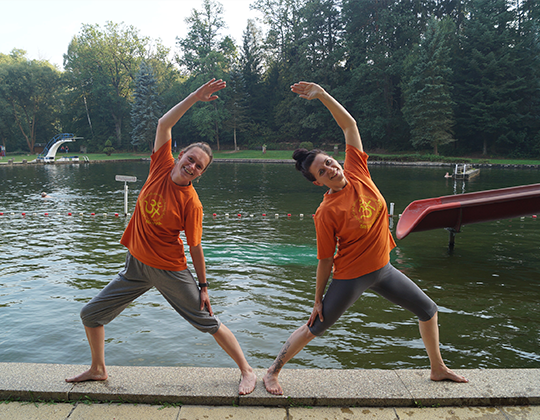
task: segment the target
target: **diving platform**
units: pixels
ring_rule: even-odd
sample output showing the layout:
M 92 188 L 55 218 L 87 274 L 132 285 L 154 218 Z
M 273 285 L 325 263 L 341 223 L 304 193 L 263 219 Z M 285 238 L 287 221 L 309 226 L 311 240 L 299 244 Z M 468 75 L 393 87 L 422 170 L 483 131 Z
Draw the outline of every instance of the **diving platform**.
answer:
M 55 161 L 56 154 L 61 146 L 65 143 L 74 142 L 83 139 L 82 137 L 77 137 L 73 134 L 69 133 L 63 133 L 55 136 L 50 140 L 42 153 L 37 156 L 36 160 L 39 162 L 54 163 Z
M 479 175 L 480 171 L 480 169 L 475 168 L 474 169 L 472 165 L 468 164 L 456 164 L 452 177 L 455 179 L 469 179 Z

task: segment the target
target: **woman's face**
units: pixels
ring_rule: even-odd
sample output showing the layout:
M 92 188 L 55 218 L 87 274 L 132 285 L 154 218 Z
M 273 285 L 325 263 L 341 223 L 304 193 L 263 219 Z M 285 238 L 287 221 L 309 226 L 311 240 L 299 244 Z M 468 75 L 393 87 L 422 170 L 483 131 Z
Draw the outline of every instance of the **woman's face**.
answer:
M 310 168 L 310 173 L 315 177 L 316 181 L 312 182 L 316 185 L 323 186 L 323 185 L 334 191 L 339 191 L 345 186 L 346 180 L 343 173 L 343 169 L 339 163 L 336 160 L 325 154 L 320 153 L 315 158 Z
M 201 175 L 203 173 L 210 162 L 210 158 L 200 147 L 194 147 L 179 154 L 179 158 L 171 173 L 171 178 L 176 184 L 185 186 Z

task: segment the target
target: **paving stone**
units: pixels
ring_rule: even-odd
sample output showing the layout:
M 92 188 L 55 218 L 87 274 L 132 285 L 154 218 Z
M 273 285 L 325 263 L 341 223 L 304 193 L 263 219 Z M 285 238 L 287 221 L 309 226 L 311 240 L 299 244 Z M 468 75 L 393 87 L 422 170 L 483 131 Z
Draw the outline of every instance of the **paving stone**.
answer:
M 167 407 L 155 405 L 135 404 L 104 403 L 98 404 L 94 403 L 86 404 L 78 402 L 73 412 L 70 416 L 69 420 L 157 420 L 177 420 L 180 407 Z
M 458 383 L 447 381 L 434 382 L 430 380 L 429 370 L 409 369 L 411 370 L 399 370 L 395 371 L 412 395 L 416 404 L 426 407 L 435 406 L 491 406 L 540 404 L 540 369 L 488 369 L 455 370 L 459 374 L 464 375 L 470 381 L 466 383 Z
M 64 381 L 65 377 L 70 376 L 70 369 L 69 365 L 45 364 L 9 363 L 0 363 L 0 399 L 24 400 L 29 401 L 45 400 L 68 401 L 68 393 L 72 386 Z
M 375 420 L 398 420 L 395 410 L 392 408 L 368 407 L 327 407 L 297 408 L 293 407 L 289 409 L 290 420 Z
M 106 381 L 75 383 L 70 393 L 70 400 L 81 400 L 88 399 L 102 401 L 117 401 L 147 403 L 172 403 L 193 404 L 226 405 L 238 404 L 238 386 L 240 378 L 239 370 L 230 368 L 136 367 L 123 367 L 113 366 L 108 368 L 109 377 Z
M 0 419 L 5 420 L 65 420 L 75 407 L 72 404 L 66 403 L 46 403 L 14 402 L 2 402 L 0 405 Z
M 275 405 L 338 406 L 358 405 L 365 406 L 413 406 L 413 398 L 399 377 L 392 370 L 364 370 L 356 369 L 352 370 L 322 369 L 283 369 L 280 375 L 280 383 L 284 391 L 284 395 L 276 396 L 267 392 L 261 380 L 252 394 L 240 398 L 239 405 Z M 262 379 L 265 372 L 256 370 L 258 377 Z
M 540 406 L 508 406 L 506 407 L 501 407 L 501 411 L 506 415 L 505 419 L 510 420 L 536 420 L 540 419 Z
M 413 408 L 409 409 L 403 408 L 396 408 L 396 412 L 400 419 L 415 420 L 509 420 L 501 411 L 498 407 L 442 407 L 440 408 Z
M 180 410 L 180 414 L 177 420 L 287 420 L 287 412 L 285 408 L 255 407 L 222 407 L 200 406 L 183 406 Z

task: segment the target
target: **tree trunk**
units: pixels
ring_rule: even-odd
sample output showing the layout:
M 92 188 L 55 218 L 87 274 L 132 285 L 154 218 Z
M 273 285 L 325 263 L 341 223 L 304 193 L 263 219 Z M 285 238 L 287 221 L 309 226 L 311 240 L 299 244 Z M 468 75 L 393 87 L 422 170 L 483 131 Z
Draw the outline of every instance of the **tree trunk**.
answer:
M 122 123 L 122 119 L 121 117 L 117 117 L 113 112 L 112 114 L 115 125 L 115 135 L 117 139 L 117 148 L 120 149 L 122 145 L 122 127 L 121 129 Z
M 219 134 L 218 121 L 216 116 L 215 121 L 215 134 L 217 147 L 217 151 L 220 151 Z M 215 102 L 214 102 L 213 106 L 214 106 L 215 113 L 217 116 L 217 106 Z

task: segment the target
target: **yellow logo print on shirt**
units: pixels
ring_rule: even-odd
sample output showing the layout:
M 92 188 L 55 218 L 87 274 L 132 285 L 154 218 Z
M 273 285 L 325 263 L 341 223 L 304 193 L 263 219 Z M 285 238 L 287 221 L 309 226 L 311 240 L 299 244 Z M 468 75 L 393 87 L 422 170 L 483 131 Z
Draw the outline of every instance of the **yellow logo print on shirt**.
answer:
M 157 225 L 161 225 L 160 219 L 164 216 L 166 208 L 166 202 L 160 194 L 150 193 L 142 200 L 141 205 L 141 212 L 146 222 L 152 224 Z
M 369 229 L 377 219 L 382 210 L 382 204 L 380 200 L 374 197 L 370 197 L 361 195 L 359 199 L 354 202 L 352 209 L 353 216 L 360 224 L 360 228 Z

